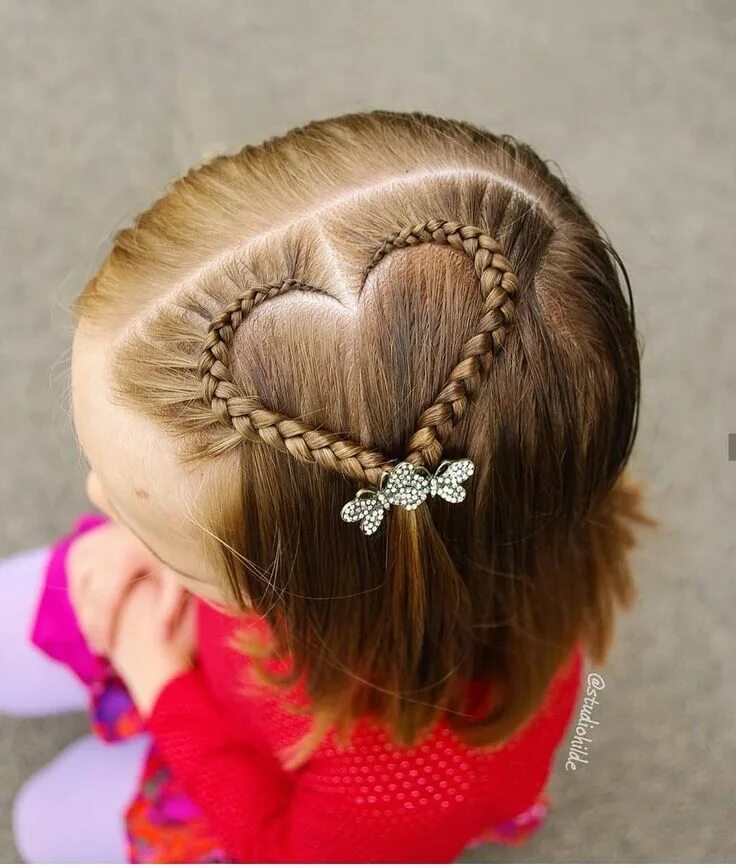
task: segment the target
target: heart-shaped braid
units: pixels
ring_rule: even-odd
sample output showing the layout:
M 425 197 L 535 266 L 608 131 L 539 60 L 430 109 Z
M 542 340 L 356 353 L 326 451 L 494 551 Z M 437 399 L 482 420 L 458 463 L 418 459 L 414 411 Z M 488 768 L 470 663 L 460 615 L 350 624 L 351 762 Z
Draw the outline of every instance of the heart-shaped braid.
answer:
M 392 469 L 395 461 L 344 436 L 308 425 L 264 406 L 259 398 L 245 395 L 234 382 L 230 368 L 229 349 L 236 331 L 254 309 L 263 302 L 290 291 L 306 291 L 326 294 L 326 290 L 290 278 L 278 283 L 257 285 L 248 288 L 211 321 L 198 364 L 198 374 L 203 384 L 204 396 L 218 420 L 232 428 L 238 439 L 264 443 L 306 462 L 313 462 L 360 482 L 377 485 L 384 471 Z M 519 284 L 498 243 L 480 229 L 455 222 L 432 220 L 405 229 L 386 239 L 376 251 L 365 269 L 364 279 L 375 265 L 392 250 L 422 243 L 449 244 L 472 257 L 484 304 L 477 332 L 463 346 L 460 359 L 433 404 L 420 415 L 417 429 L 410 439 L 408 461 L 419 466 L 432 466 L 440 460 L 444 441 L 463 416 L 484 370 L 503 344 L 514 313 L 513 297 Z

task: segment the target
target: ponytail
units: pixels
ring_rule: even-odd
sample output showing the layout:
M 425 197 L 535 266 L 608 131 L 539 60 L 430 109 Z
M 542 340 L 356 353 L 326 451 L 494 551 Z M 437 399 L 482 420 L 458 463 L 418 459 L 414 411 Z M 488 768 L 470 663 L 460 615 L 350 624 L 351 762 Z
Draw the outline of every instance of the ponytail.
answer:
M 469 598 L 461 577 L 434 522 L 428 504 L 414 510 L 392 510 L 388 527 L 386 580 L 390 588 L 390 610 L 387 614 L 387 641 L 396 654 L 393 670 L 395 698 L 391 719 L 403 722 L 403 731 L 397 732 L 397 737 L 408 742 L 416 735 L 417 722 L 427 720 L 427 706 L 441 706 L 448 701 L 448 685 L 458 683 L 458 676 L 470 662 L 472 647 Z

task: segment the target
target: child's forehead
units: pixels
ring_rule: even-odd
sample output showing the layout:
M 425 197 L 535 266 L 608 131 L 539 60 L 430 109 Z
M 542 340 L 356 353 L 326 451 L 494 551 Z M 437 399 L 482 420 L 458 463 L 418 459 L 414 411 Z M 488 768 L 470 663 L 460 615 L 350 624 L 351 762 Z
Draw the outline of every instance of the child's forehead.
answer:
M 104 334 L 90 331 L 81 327 L 75 332 L 72 353 L 71 376 L 73 418 L 76 432 L 80 445 L 91 464 L 105 464 L 105 469 L 96 467 L 102 476 L 113 476 L 118 464 L 127 463 L 130 470 L 131 456 L 144 457 L 146 441 L 150 436 L 147 426 L 130 412 L 113 400 L 112 381 L 110 374 L 110 342 Z
M 99 478 L 110 501 L 122 510 L 144 539 L 154 541 L 163 558 L 165 551 L 177 551 L 177 546 L 190 547 L 201 536 L 189 514 L 205 481 L 203 469 L 183 467 L 175 451 L 176 443 L 153 421 L 114 401 L 109 372 L 109 344 L 103 336 L 79 330 L 75 334 L 72 358 L 72 394 L 74 421 L 78 442 L 91 467 Z

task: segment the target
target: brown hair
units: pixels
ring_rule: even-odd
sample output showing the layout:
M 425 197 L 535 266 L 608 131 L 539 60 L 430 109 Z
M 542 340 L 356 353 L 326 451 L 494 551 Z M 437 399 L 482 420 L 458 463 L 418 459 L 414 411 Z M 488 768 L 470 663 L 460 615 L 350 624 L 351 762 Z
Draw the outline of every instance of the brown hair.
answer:
M 492 744 L 511 734 L 538 706 L 555 672 L 580 640 L 598 662 L 609 645 L 616 604 L 627 604 L 633 595 L 627 559 L 636 522 L 646 522 L 637 489 L 623 473 L 636 434 L 640 377 L 633 303 L 622 291 L 616 254 L 571 192 L 530 147 L 463 123 L 417 114 L 374 112 L 320 121 L 193 170 L 116 238 L 110 255 L 78 299 L 78 314 L 104 327 L 116 325 L 114 389 L 120 401 L 155 419 L 180 440 L 182 461 L 207 462 L 209 482 L 198 505 L 209 525 L 201 543 L 217 558 L 230 598 L 266 617 L 273 635 L 272 655 L 290 655 L 292 679 L 303 679 L 316 723 L 310 745 L 334 723 L 344 732 L 364 713 L 384 722 L 398 741 L 411 744 L 443 715 L 472 744 Z M 376 484 L 383 470 L 405 458 L 432 471 L 443 458 L 471 458 L 476 468 L 461 506 L 430 500 L 414 511 L 393 508 L 374 538 L 341 520 L 340 509 L 362 483 Z M 492 684 L 494 701 L 481 721 L 462 714 L 470 681 Z

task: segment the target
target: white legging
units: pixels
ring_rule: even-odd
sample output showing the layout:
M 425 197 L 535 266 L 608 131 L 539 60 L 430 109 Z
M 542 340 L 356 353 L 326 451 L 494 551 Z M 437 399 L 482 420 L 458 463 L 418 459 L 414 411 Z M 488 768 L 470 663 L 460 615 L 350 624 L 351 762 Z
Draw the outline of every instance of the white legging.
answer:
M 148 745 L 146 736 L 109 745 L 89 735 L 76 740 L 50 763 L 32 776 L 20 789 L 14 802 L 13 823 L 16 844 L 23 859 L 30 863 L 118 863 L 127 861 L 125 841 L 124 811 L 136 788 Z M 87 692 L 72 673 L 48 658 L 30 642 L 29 637 L 48 556 L 48 549 L 37 549 L 0 562 L 0 714 L 18 717 L 46 716 L 87 708 Z

